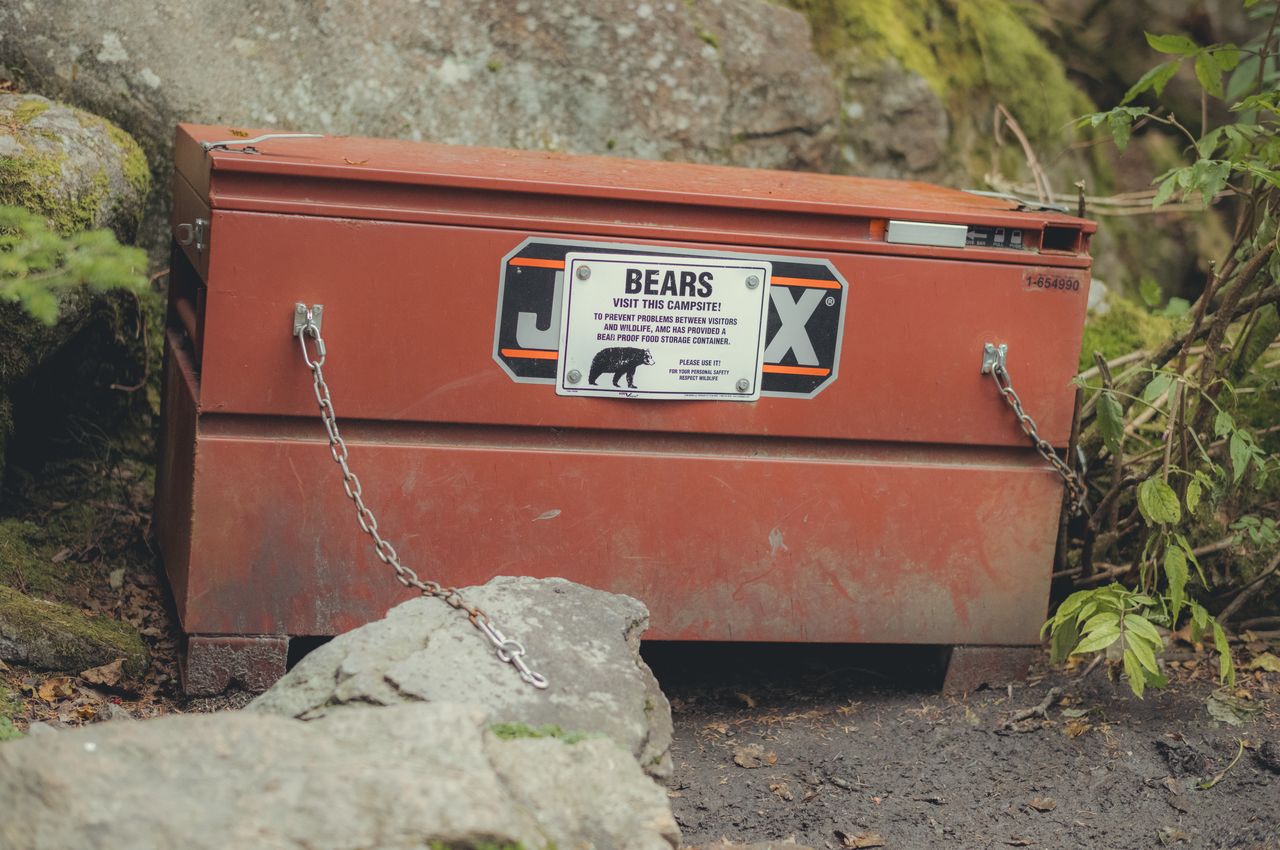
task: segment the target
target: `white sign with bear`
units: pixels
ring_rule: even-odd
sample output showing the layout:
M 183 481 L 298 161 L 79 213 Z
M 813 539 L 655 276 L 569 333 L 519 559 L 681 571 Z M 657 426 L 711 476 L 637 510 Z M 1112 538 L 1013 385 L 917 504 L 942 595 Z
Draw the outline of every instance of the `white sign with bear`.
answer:
M 772 264 L 768 261 L 737 257 L 710 258 L 655 255 L 573 253 L 566 255 L 556 384 L 559 395 L 661 399 L 708 399 L 752 401 L 759 399 Z

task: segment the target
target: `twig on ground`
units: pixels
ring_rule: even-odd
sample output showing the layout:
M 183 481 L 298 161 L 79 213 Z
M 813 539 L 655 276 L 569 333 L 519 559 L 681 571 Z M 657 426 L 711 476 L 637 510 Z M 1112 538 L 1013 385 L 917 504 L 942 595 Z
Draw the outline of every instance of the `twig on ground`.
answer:
M 1037 706 L 1015 712 L 1005 724 L 1005 728 L 1012 728 L 1013 724 L 1035 717 L 1048 719 L 1047 712 L 1062 696 L 1062 690 L 1057 687 L 1051 687 L 1043 699 Z

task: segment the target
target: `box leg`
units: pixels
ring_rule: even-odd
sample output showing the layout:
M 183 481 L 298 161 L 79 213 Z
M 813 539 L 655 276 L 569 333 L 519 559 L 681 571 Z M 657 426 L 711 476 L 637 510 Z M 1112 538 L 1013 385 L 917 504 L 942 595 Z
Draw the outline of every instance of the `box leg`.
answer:
M 943 688 L 943 693 L 949 695 L 960 695 L 972 692 L 982 685 L 997 687 L 1025 678 L 1039 648 L 1035 646 L 983 646 L 959 645 L 950 648 Z
M 192 635 L 188 639 L 185 662 L 182 666 L 184 691 L 191 696 L 207 696 L 221 693 L 233 685 L 251 692 L 263 692 L 286 673 L 289 637 L 278 635 L 252 636 Z

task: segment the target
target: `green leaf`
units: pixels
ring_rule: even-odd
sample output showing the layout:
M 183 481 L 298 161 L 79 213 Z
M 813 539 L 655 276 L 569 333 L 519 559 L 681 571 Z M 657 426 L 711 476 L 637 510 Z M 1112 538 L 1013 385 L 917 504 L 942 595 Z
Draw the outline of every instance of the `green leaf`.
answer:
M 1118 623 L 1114 623 L 1097 630 L 1083 639 L 1076 647 L 1074 651 L 1075 654 L 1084 654 L 1101 650 L 1106 648 L 1115 642 L 1120 636 L 1120 629 Z
M 1132 128 L 1132 121 L 1123 117 L 1113 116 L 1109 123 L 1113 137 L 1113 141 L 1117 149 L 1123 152 L 1126 148 L 1131 136 Z
M 1166 372 L 1162 372 L 1157 374 L 1144 390 L 1142 394 L 1142 400 L 1149 404 L 1154 402 L 1168 391 L 1173 381 L 1173 375 Z
M 1205 90 L 1215 97 L 1222 99 L 1225 95 L 1222 80 L 1222 72 L 1218 67 L 1211 54 L 1207 53 L 1201 53 L 1196 56 L 1195 63 L 1195 73 L 1198 80 Z
M 1114 626 L 1118 628 L 1120 617 L 1118 613 L 1113 611 L 1105 611 L 1094 615 L 1084 622 L 1081 628 L 1081 633 L 1086 636 L 1091 634 L 1101 628 L 1108 626 Z
M 1154 673 L 1158 673 L 1159 669 L 1155 659 L 1154 651 L 1150 644 L 1142 640 L 1138 640 L 1127 638 L 1126 642 L 1127 646 L 1126 653 L 1132 652 L 1140 663 L 1142 667 Z
M 1185 588 L 1188 578 L 1188 569 L 1186 555 L 1181 548 L 1169 546 L 1164 553 L 1163 564 L 1170 593 L 1171 623 L 1176 624 L 1178 616 L 1185 599 Z
M 1126 676 L 1133 692 L 1138 698 L 1142 698 L 1145 686 L 1146 678 L 1142 665 L 1131 649 L 1126 649 L 1123 654 L 1123 664 Z
M 1137 492 L 1140 511 L 1149 524 L 1170 525 L 1176 524 L 1181 518 L 1181 508 L 1176 494 L 1168 484 L 1159 478 L 1152 477 L 1147 479 L 1140 484 Z
M 1194 513 L 1199 505 L 1202 493 L 1202 485 L 1198 479 L 1192 479 L 1187 485 L 1185 496 L 1185 500 L 1188 513 Z
M 1224 410 L 1219 410 L 1215 417 L 1214 424 L 1215 437 L 1223 437 L 1232 432 L 1236 429 L 1233 417 Z
M 1053 631 L 1051 642 L 1051 661 L 1056 664 L 1065 661 L 1079 641 L 1079 634 L 1075 622 L 1069 622 L 1061 625 Z
M 1219 656 L 1219 681 L 1231 685 L 1235 685 L 1235 671 L 1233 662 L 1231 657 L 1229 644 L 1224 631 L 1217 621 L 1213 619 L 1212 624 L 1214 644 Z
M 1224 72 L 1232 71 L 1240 64 L 1242 53 L 1235 45 L 1225 44 L 1207 51 L 1218 69 Z
M 1193 642 L 1198 642 L 1202 637 L 1207 626 L 1209 617 L 1206 609 L 1197 603 L 1191 602 L 1190 606 L 1192 613 L 1192 626 L 1191 637 Z
M 1181 63 L 1181 59 L 1164 62 L 1148 70 L 1126 93 L 1121 101 L 1122 105 L 1130 102 L 1138 95 L 1153 88 L 1157 96 L 1161 95 L 1168 82 L 1176 73 Z
M 1236 68 L 1229 78 L 1225 91 L 1225 100 L 1236 101 L 1248 93 L 1256 83 L 1260 58 L 1255 54 L 1244 58 Z
M 1253 455 L 1251 449 L 1247 435 L 1242 430 L 1236 430 L 1232 435 L 1229 445 L 1229 451 L 1231 462 L 1233 478 L 1233 483 L 1238 483 L 1243 476 Z
M 1150 621 L 1141 615 L 1135 614 L 1127 614 L 1124 618 L 1124 624 L 1127 631 L 1127 637 L 1131 638 L 1136 636 L 1156 647 L 1163 647 L 1163 639 Z
M 1245 668 L 1249 670 L 1261 670 L 1276 673 L 1280 673 L 1280 658 L 1274 654 L 1269 652 L 1263 652 L 1252 659 L 1250 663 Z
M 1151 47 L 1161 53 L 1187 56 L 1196 52 L 1199 48 L 1191 39 L 1180 35 L 1154 35 L 1150 33 L 1145 33 L 1146 40 Z
M 1161 182 L 1153 199 L 1153 209 L 1159 207 L 1168 201 L 1177 187 L 1176 182 L 1176 177 L 1171 176 Z
M 1148 307 L 1154 308 L 1160 305 L 1163 300 L 1163 292 L 1159 284 L 1152 278 L 1148 276 L 1143 276 L 1139 283 L 1139 294 Z
M 1175 296 L 1170 298 L 1164 309 L 1160 311 L 1160 315 L 1171 318 L 1180 318 L 1190 310 L 1191 304 L 1188 300 L 1180 297 Z
M 1113 455 L 1119 455 L 1122 449 L 1124 434 L 1123 409 L 1111 390 L 1104 389 L 1100 394 L 1097 407 L 1097 416 L 1099 431 L 1107 447 Z

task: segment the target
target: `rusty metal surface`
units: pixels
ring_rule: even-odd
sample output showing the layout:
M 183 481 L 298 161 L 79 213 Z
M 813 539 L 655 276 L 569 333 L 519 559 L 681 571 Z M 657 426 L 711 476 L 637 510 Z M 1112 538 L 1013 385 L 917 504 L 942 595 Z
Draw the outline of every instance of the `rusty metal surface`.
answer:
M 1027 290 L 1022 267 L 845 253 L 775 252 L 829 258 L 849 284 L 839 380 L 812 401 L 766 399 L 750 405 L 709 402 L 618 402 L 607 399 L 561 399 L 541 385 L 513 385 L 491 357 L 501 259 L 529 234 L 508 231 L 240 213 L 214 213 L 216 246 L 211 260 L 204 333 L 219 342 L 204 351 L 201 404 L 204 411 L 309 416 L 315 406 L 306 380 L 285 378 L 298 375 L 297 347 L 286 326 L 295 301 L 326 304 L 325 336 L 335 355 L 326 368 L 348 418 L 394 421 L 505 424 L 875 440 L 1022 446 L 1027 440 L 979 367 L 984 341 L 1007 342 L 1017 386 L 1048 440 L 1061 446 L 1068 436 L 1073 404 L 1070 380 L 1074 374 L 1086 301 L 1087 276 L 1075 293 Z
M 1046 605 L 1060 490 L 1052 472 L 1014 457 L 999 461 L 922 448 L 912 461 L 881 460 L 873 449 L 808 453 L 797 443 L 781 458 L 731 445 L 715 456 L 688 450 L 646 453 L 583 446 L 450 444 L 446 433 L 420 443 L 367 441 L 349 427 L 352 462 L 361 472 L 366 493 L 384 494 L 377 513 L 405 559 L 423 574 L 454 585 L 481 583 L 496 574 L 555 576 L 634 595 L 650 605 L 655 639 L 1026 643 L 1034 640 Z M 226 435 L 201 437 L 185 628 L 192 631 L 315 634 L 340 632 L 378 616 L 405 596 L 350 528 L 349 512 L 321 442 Z
M 205 155 L 199 141 L 228 138 L 228 128 L 182 124 L 177 131 L 176 168 L 215 210 L 269 212 L 393 221 L 453 223 L 458 225 L 632 237 L 664 235 L 670 239 L 738 244 L 781 239 L 798 248 L 845 250 L 851 241 L 869 253 L 980 259 L 1001 263 L 1025 263 L 1015 252 L 974 248 L 949 250 L 885 244 L 884 229 L 888 217 L 1021 228 L 1037 235 L 1046 224 L 1065 225 L 1092 234 L 1095 224 L 1054 212 L 1014 211 L 1012 203 L 925 184 L 795 172 L 779 172 L 683 163 L 654 162 L 542 152 L 474 148 L 348 137 L 277 140 L 261 143 L 259 155 L 215 150 Z M 1047 265 L 1086 267 L 1088 257 L 1058 253 L 1042 255 Z
M 229 636 L 225 635 L 189 635 L 186 654 L 181 665 L 184 691 L 191 696 L 217 695 L 233 685 L 252 693 L 263 692 L 285 674 L 288 651 L 288 638 L 280 635 Z
M 1049 213 L 1013 212 L 1006 203 L 930 187 L 832 177 L 339 139 L 263 142 L 261 155 L 199 151 L 199 135 L 227 138 L 226 127 L 179 130 L 176 191 L 183 210 L 212 209 L 210 250 L 191 259 L 205 286 L 187 287 L 193 319 L 173 312 L 157 514 L 160 541 L 185 631 L 205 635 L 327 635 L 373 620 L 407 595 L 362 544 L 328 454 L 306 371 L 287 325 L 295 302 L 325 304 L 326 374 L 369 502 L 407 564 L 441 583 L 467 586 L 500 574 L 555 575 L 639 597 L 652 608 L 652 638 L 670 639 L 1026 645 L 1035 642 L 1047 599 L 1062 489 L 978 366 L 984 342 L 1006 343 L 1019 393 L 1051 444 L 1067 442 L 1087 288 L 1089 222 Z M 767 397 L 752 403 L 561 398 L 548 385 L 515 383 L 494 358 L 494 322 L 505 259 L 530 236 L 827 259 L 847 284 L 837 378 L 811 399 Z M 1079 253 L 887 245 L 886 216 L 1018 227 L 1036 235 L 1046 224 L 1080 229 Z M 1065 289 L 1032 285 L 1045 274 L 1075 282 Z

